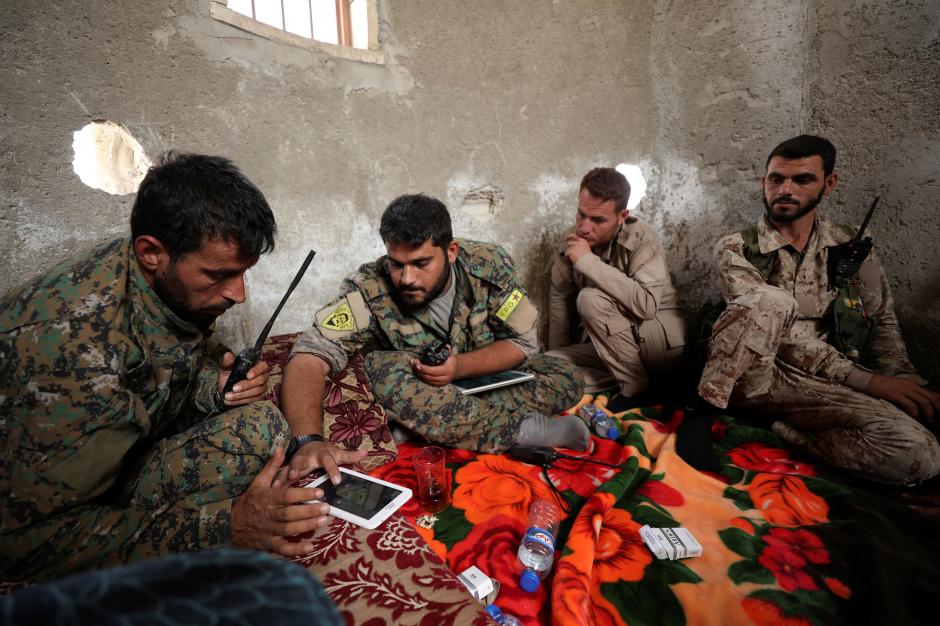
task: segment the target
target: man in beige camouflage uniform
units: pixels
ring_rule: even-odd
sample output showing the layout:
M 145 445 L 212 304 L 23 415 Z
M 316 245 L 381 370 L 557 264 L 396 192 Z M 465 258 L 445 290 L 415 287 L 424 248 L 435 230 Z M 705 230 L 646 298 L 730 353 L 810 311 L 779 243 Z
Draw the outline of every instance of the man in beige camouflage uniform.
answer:
M 870 339 L 842 352 L 834 346 L 837 329 L 832 315 L 840 294 L 828 285 L 827 266 L 831 248 L 848 241 L 854 234 L 817 214 L 816 204 L 836 186 L 835 149 L 826 139 L 803 135 L 780 144 L 769 156 L 762 189 L 766 213 L 753 228 L 724 237 L 715 247 L 718 284 L 727 307 L 715 324 L 707 361 L 698 389 L 700 397 L 717 407 L 733 406 L 776 418 L 772 428 L 782 439 L 837 466 L 886 483 L 914 484 L 940 474 L 940 449 L 936 437 L 917 420 L 932 423 L 940 410 L 940 395 L 926 389 L 910 363 L 898 325 L 890 289 L 876 256 L 870 253 L 853 283 L 858 295 L 848 298 L 849 322 L 870 331 Z
M 276 474 L 285 454 L 274 446 L 287 436 L 287 424 L 272 403 L 260 401 L 267 389 L 268 365 L 259 362 L 224 398 L 221 393 L 235 358 L 221 346 L 208 344 L 216 316 L 245 299 L 243 273 L 274 245 L 275 219 L 261 192 L 226 159 L 194 155 L 171 156 L 148 172 L 138 192 L 131 219 L 132 237 L 108 242 L 64 262 L 0 299 L 0 416 L 0 575 L 5 580 L 40 579 L 168 554 L 228 545 L 296 554 L 312 549 L 308 543 L 290 543 L 286 538 L 326 523 L 327 504 L 303 505 L 303 501 L 323 494 L 277 484 Z
M 392 202 L 382 216 L 380 231 L 388 253 L 343 281 L 339 298 L 316 312 L 314 322 L 296 344 L 285 372 L 282 394 L 285 414 L 294 432 L 321 436 L 323 383 L 326 373 L 345 367 L 347 355 L 359 350 L 366 351 L 365 369 L 377 399 L 390 418 L 431 441 L 465 449 L 499 453 L 515 443 L 586 448 L 590 436 L 585 426 L 576 416 L 548 417 L 575 404 L 581 398 L 582 380 L 576 369 L 563 361 L 539 354 L 535 334 L 538 314 L 519 279 L 511 259 L 499 245 L 453 239 L 448 211 L 441 201 L 422 195 L 405 195 Z M 452 382 L 457 379 L 490 374 L 512 368 L 533 373 L 534 380 L 472 396 L 462 395 Z M 306 459 L 316 459 L 316 464 L 331 468 L 331 447 L 312 440 L 291 459 L 291 479 L 310 471 Z M 435 341 L 451 349 L 444 363 L 432 366 L 419 361 L 423 350 Z
M 582 367 L 588 392 L 616 385 L 623 396 L 633 396 L 648 388 L 651 374 L 662 373 L 677 366 L 681 360 L 686 342 L 686 322 L 670 277 L 663 249 L 653 231 L 626 210 L 631 188 L 625 177 L 614 168 L 595 168 L 585 175 L 580 185 L 575 227 L 565 235 L 551 270 L 549 333 L 549 355 L 561 357 Z

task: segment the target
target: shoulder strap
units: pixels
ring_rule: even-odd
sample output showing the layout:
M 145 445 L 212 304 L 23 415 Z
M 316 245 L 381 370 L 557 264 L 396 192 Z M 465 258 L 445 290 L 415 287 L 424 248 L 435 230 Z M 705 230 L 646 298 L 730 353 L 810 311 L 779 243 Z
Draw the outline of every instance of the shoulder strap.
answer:
M 740 234 L 744 242 L 743 253 L 746 259 L 758 270 L 765 282 L 768 280 L 777 259 L 778 251 L 774 250 L 773 252 L 766 254 L 762 253 L 759 246 L 757 228 L 755 225 L 751 225 L 740 231 Z

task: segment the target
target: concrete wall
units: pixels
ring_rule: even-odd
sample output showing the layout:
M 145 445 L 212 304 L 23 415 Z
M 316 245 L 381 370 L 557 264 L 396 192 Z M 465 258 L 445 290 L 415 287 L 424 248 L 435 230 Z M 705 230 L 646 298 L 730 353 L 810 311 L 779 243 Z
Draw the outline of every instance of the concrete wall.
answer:
M 239 347 L 260 329 L 309 246 L 319 255 L 274 330 L 301 330 L 315 308 L 333 297 L 340 277 L 383 251 L 375 228 L 383 207 L 399 193 L 422 191 L 440 197 L 451 207 L 458 235 L 502 242 L 513 252 L 528 286 L 544 302 L 552 244 L 573 217 L 578 179 L 592 165 L 639 163 L 651 187 L 635 214 L 655 224 L 669 247 L 671 267 L 690 305 L 711 297 L 709 257 L 713 238 L 756 219 L 760 211 L 759 180 L 766 153 L 776 142 L 802 131 L 827 133 L 842 150 L 839 169 L 844 183 L 828 205 L 839 219 L 855 220 L 877 186 L 885 186 L 884 209 L 871 229 L 895 290 L 904 329 L 919 367 L 937 378 L 938 239 L 928 211 L 937 205 L 938 10 L 934 2 L 872 1 L 765 3 L 708 0 L 655 2 L 651 0 L 480 2 L 378 1 L 380 34 L 387 65 L 367 65 L 264 40 L 210 18 L 207 0 L 155 2 L 4 2 L 0 18 L 0 202 L 0 291 L 8 288 L 67 254 L 100 239 L 124 234 L 133 196 L 113 196 L 86 187 L 71 171 L 71 133 L 95 118 L 124 123 L 152 158 L 169 148 L 229 155 L 268 196 L 281 228 L 278 249 L 248 274 L 251 301 L 221 318 L 222 337 Z M 503 192 L 503 203 L 496 214 L 472 215 L 458 210 L 465 192 L 489 183 Z
M 852 1 L 833 3 L 819 2 L 810 19 L 811 37 L 806 85 L 808 104 L 803 117 L 808 128 L 833 138 L 840 150 L 840 185 L 830 204 L 830 212 L 847 223 L 858 223 L 874 196 L 881 193 L 881 202 L 869 228 L 894 293 L 897 311 L 911 357 L 924 376 L 940 382 L 940 185 L 940 4 L 934 0 L 881 2 Z

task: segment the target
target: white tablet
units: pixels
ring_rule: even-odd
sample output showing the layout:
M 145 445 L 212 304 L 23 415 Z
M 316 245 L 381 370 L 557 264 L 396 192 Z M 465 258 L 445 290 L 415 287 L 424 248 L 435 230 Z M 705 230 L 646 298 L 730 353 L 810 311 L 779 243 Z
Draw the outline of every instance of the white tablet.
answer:
M 453 380 L 453 383 L 463 395 L 469 395 L 478 393 L 523 382 L 534 379 L 534 374 L 513 370 L 508 370 L 492 374 L 476 377 Z
M 330 505 L 330 514 L 368 529 L 374 529 L 412 497 L 411 489 L 381 480 L 341 467 L 341 481 L 339 485 L 334 485 L 326 474 L 305 486 L 309 488 L 317 487 L 325 491 L 323 501 Z

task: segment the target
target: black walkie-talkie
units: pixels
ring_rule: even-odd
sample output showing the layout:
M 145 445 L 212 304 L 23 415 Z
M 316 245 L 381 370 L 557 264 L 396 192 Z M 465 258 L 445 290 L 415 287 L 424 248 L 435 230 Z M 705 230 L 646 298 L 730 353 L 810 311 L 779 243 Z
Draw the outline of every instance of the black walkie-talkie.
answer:
M 253 347 L 243 349 L 238 354 L 233 368 L 222 391 L 223 396 L 232 390 L 233 386 L 246 378 L 248 372 L 261 355 L 261 349 L 280 311 L 290 295 L 299 282 L 317 252 L 311 250 L 300 268 L 273 314 L 263 329 Z
M 861 266 L 868 256 L 873 246 L 872 237 L 862 237 L 867 226 L 878 203 L 880 196 L 876 196 L 857 234 L 851 240 L 828 249 L 827 273 L 830 288 L 838 289 L 845 286 L 860 270 Z

